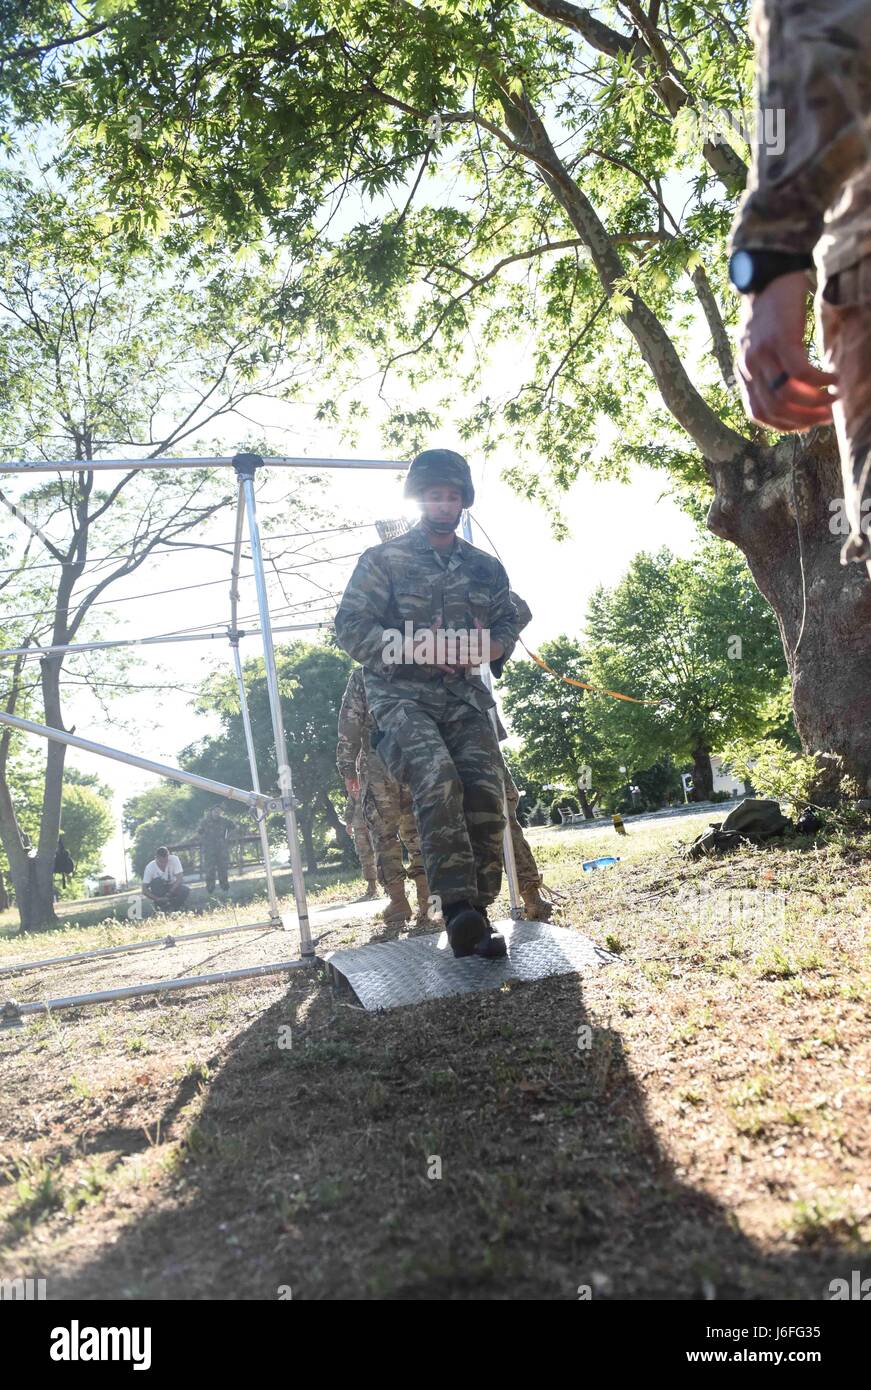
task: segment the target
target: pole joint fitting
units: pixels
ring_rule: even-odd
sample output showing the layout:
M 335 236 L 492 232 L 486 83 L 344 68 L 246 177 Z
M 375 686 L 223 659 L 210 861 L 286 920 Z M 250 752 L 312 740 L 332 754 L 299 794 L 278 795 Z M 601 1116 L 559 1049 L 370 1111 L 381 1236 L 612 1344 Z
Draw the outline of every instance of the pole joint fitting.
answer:
M 254 479 L 257 468 L 265 465 L 262 456 L 256 453 L 240 452 L 233 457 L 233 467 L 239 479 Z

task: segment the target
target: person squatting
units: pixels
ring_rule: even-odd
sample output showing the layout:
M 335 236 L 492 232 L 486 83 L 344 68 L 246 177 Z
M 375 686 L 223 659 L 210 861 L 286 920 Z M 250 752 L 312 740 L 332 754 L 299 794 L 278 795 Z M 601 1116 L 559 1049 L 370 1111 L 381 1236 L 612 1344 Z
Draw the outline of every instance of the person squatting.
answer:
M 406 643 L 397 657 L 392 636 L 409 622 L 419 631 L 480 633 L 488 640 L 490 669 L 498 676 L 516 643 L 521 625 L 502 563 L 455 535 L 463 509 L 472 506 L 474 490 L 467 460 L 451 450 L 435 449 L 418 454 L 407 471 L 404 492 L 420 506 L 421 519 L 409 532 L 363 552 L 338 607 L 335 623 L 338 644 L 362 666 L 366 701 L 376 727 L 370 742 L 393 780 L 410 788 L 426 876 L 431 894 L 439 899 L 453 955 L 505 956 L 505 938 L 491 927 L 486 910 L 500 892 L 502 868 L 503 802 L 503 764 L 489 712 L 496 704 L 472 662 L 474 643 L 442 660 L 441 642 L 407 660 Z

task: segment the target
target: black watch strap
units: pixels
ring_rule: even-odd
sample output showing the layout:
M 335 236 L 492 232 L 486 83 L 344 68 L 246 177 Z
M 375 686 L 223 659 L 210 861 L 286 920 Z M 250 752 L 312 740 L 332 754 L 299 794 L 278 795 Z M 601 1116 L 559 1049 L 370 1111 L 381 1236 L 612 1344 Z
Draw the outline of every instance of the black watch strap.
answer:
M 733 286 L 742 294 L 759 293 L 775 279 L 785 274 L 812 269 L 813 259 L 809 253 L 793 253 L 774 250 L 743 249 L 732 252 L 729 263 L 729 277 Z

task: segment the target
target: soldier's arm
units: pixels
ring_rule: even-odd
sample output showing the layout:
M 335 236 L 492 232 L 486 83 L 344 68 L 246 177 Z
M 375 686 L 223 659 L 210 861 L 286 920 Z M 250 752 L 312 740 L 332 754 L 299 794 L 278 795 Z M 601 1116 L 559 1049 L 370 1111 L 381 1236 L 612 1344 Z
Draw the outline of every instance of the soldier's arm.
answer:
M 871 58 L 871 1 L 829 0 L 823 5 L 807 4 L 800 0 L 755 0 L 750 21 L 757 62 L 757 130 L 747 188 L 732 228 L 730 251 L 744 248 L 809 254 L 821 235 L 824 214 L 848 179 L 868 160 L 871 144 L 862 116 Z
M 341 600 L 335 619 L 336 637 L 341 648 L 363 665 L 378 669 L 379 673 L 389 678 L 396 668 L 382 662 L 384 647 L 383 634 L 388 625 L 391 586 L 389 572 L 379 556 L 380 547 L 373 547 L 361 556 Z
M 364 704 L 360 697 L 359 680 L 352 674 L 345 691 L 339 715 L 336 765 L 342 779 L 356 779 L 357 758 L 360 752 L 366 713 Z
M 511 596 L 508 575 L 499 563 L 496 577 L 494 593 L 490 613 L 490 643 L 499 643 L 502 649 L 501 654 L 490 661 L 490 668 L 494 676 L 498 678 L 501 674 L 505 662 L 510 658 L 518 639 L 520 628 L 520 621 L 517 610 Z

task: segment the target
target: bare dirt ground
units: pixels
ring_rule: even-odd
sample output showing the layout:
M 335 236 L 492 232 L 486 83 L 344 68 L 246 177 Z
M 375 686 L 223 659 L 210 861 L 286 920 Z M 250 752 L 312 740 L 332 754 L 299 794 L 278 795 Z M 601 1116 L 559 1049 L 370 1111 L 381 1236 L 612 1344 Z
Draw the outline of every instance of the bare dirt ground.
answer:
M 871 836 L 856 829 L 692 865 L 674 855 L 673 842 L 696 834 L 711 814 L 694 821 L 646 823 L 619 841 L 612 830 L 530 832 L 547 881 L 562 894 L 554 921 L 585 933 L 620 957 L 602 969 L 374 1015 L 330 989 L 323 969 L 59 1012 L 0 1035 L 0 1211 L 3 1277 L 45 1277 L 49 1299 L 274 1299 L 289 1286 L 294 1299 L 576 1299 L 582 1285 L 596 1298 L 826 1298 L 830 1279 L 871 1272 L 871 958 Z M 1 979 L 0 996 L 23 1001 L 293 956 L 293 938 L 264 930 Z M 1 964 L 130 941 L 135 934 L 128 923 L 4 940 Z M 382 922 L 350 911 L 316 929 L 323 950 L 387 936 Z M 606 852 L 622 855 L 616 867 L 584 875 L 580 861 Z M 334 888 L 318 901 L 354 897 L 360 881 Z M 202 916 L 172 929 L 202 929 Z

